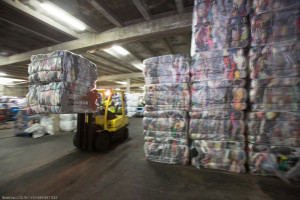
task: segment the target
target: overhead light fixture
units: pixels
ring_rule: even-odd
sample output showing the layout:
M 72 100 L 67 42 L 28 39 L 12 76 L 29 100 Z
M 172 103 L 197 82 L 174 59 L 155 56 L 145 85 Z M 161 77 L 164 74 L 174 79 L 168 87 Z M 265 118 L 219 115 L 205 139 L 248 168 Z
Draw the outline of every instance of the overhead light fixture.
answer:
M 124 48 L 123 47 L 114 45 L 113 47 L 112 45 L 112 47 L 108 49 L 104 49 L 104 51 L 114 56 L 117 56 L 114 54 L 124 55 L 124 56 L 129 54 L 129 52 Z
M 127 85 L 127 82 L 121 81 L 116 81 L 116 83 L 124 85 Z
M 0 71 L 0 76 L 6 76 L 8 74 L 1 72 Z
M 59 18 L 67 23 L 72 26 L 82 31 L 86 29 L 84 25 L 81 23 L 75 18 L 69 14 L 66 13 L 60 9 L 47 3 L 41 3 L 40 6 L 44 9 L 50 14 L 56 17 L 60 17 Z
M 14 82 L 24 82 L 24 83 L 28 81 L 26 80 L 20 79 L 6 78 L 2 77 L 0 80 L 0 85 L 14 85 Z
M 130 64 L 134 65 L 133 66 L 141 70 L 144 70 L 144 65 L 145 64 L 141 63 L 134 62 Z
M 120 90 L 120 88 L 115 88 L 115 90 Z

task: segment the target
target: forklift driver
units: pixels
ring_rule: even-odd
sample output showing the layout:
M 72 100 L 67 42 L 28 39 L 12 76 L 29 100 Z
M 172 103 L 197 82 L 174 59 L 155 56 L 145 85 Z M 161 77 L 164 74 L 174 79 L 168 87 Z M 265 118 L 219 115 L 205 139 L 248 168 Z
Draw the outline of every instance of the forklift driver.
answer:
M 103 104 L 105 109 L 108 104 L 108 109 L 107 116 L 108 120 L 114 119 L 117 116 L 115 115 L 116 111 L 115 104 L 113 100 L 112 101 L 113 94 L 114 93 L 110 92 L 107 97 L 107 100 L 105 100 Z M 108 101 L 108 99 L 109 99 L 111 100 Z

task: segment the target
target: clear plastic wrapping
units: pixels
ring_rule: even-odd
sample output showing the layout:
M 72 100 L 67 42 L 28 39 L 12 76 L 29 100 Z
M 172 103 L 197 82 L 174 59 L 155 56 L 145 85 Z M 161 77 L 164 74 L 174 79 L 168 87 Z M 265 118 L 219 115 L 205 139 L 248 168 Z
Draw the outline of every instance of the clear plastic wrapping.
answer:
M 289 77 L 287 78 L 282 78 L 266 80 L 252 80 L 250 92 L 250 101 L 252 104 L 252 111 L 268 110 L 280 110 L 295 111 L 299 110 L 299 106 L 300 100 L 299 96 L 300 92 L 300 82 L 298 77 L 291 78 Z
M 246 83 L 247 82 L 243 79 L 223 79 L 219 80 L 210 80 L 195 82 L 191 84 L 191 90 L 201 88 L 201 89 L 214 88 L 212 89 L 223 88 L 237 88 L 244 87 Z
M 249 27 L 248 22 L 246 17 L 234 17 L 236 18 L 222 19 L 205 23 L 199 24 L 194 28 L 192 40 L 192 55 L 196 54 L 202 51 L 206 51 L 217 50 L 232 48 L 242 48 L 247 46 L 249 41 Z
M 219 50 L 203 52 L 199 52 L 194 58 L 194 62 L 191 67 L 192 82 L 197 81 L 209 79 L 217 79 L 221 78 L 228 79 L 241 78 L 245 78 L 246 76 L 247 63 L 244 54 L 243 49 L 227 49 L 225 50 Z
M 252 112 L 248 113 L 247 120 L 247 125 L 248 141 L 251 143 L 269 145 L 282 145 L 287 146 L 300 147 L 300 114 L 299 112 Z
M 249 144 L 249 166 L 251 174 L 262 175 L 276 175 L 280 177 L 285 177 L 280 171 L 288 171 L 294 167 L 298 161 L 300 156 L 300 148 L 296 147 L 283 146 L 263 145 Z
M 244 113 L 243 111 L 229 110 L 224 111 L 220 110 L 212 110 L 212 111 L 194 112 L 189 112 L 189 114 L 190 118 L 195 119 L 202 119 L 219 120 L 226 120 L 228 119 L 233 120 L 243 120 L 244 118 Z
M 189 126 L 189 133 L 190 139 L 197 140 L 202 139 L 213 141 L 220 141 L 224 140 L 235 141 L 245 141 L 245 124 L 243 120 L 221 120 L 201 119 L 190 119 Z
M 163 163 L 172 164 L 178 164 L 185 165 L 189 163 L 189 149 L 187 145 L 178 145 L 176 141 L 172 144 L 168 144 L 151 142 L 145 142 L 144 146 L 144 150 L 146 154 L 147 159 L 151 161 Z
M 180 63 L 186 61 L 188 62 L 189 60 L 188 56 L 184 54 L 169 54 L 171 55 L 166 55 L 154 57 L 143 60 L 143 64 L 146 65 L 156 65 L 162 63 Z
M 148 105 L 172 105 L 173 109 L 177 110 L 176 108 L 180 109 L 182 107 L 186 107 L 187 109 L 189 108 L 190 94 L 188 88 L 188 84 L 184 83 L 180 83 L 182 84 L 160 84 L 146 85 L 145 88 L 145 103 Z
M 49 54 L 43 54 L 35 55 L 31 56 L 31 62 L 28 68 L 29 78 L 29 82 L 34 83 L 43 83 L 57 82 L 64 81 L 64 82 L 80 84 L 85 85 L 88 87 L 95 87 L 95 84 L 98 77 L 96 65 L 88 60 L 81 56 L 65 50 L 63 51 L 55 51 Z
M 195 25 L 206 22 L 219 19 L 230 18 L 238 16 L 246 16 L 249 14 L 250 10 L 250 0 L 239 0 L 235 1 L 221 0 L 194 0 L 194 9 L 193 13 L 194 13 L 193 25 Z
M 253 15 L 257 15 L 261 13 L 272 11 L 282 10 L 283 9 L 292 8 L 298 4 L 300 3 L 299 0 L 261 0 L 253 0 L 252 3 L 252 5 Z
M 190 75 L 188 74 L 178 74 L 174 76 L 167 76 L 151 77 L 145 77 L 145 84 L 155 84 L 172 83 L 188 83 L 190 79 Z
M 191 151 L 191 158 L 192 164 L 198 168 L 202 167 L 207 168 L 217 169 L 229 171 L 237 173 L 245 173 L 245 167 L 244 165 L 246 161 L 245 142 L 224 141 L 220 141 L 198 140 L 192 140 Z
M 90 107 L 90 102 L 85 98 L 88 94 L 94 88 L 89 88 L 79 84 L 72 84 L 64 82 L 53 82 L 48 84 L 42 85 L 33 85 L 29 86 L 29 92 L 27 95 L 27 103 L 29 107 L 28 110 L 29 114 L 42 113 L 50 113 L 87 112 L 92 112 L 96 109 Z
M 253 79 L 265 79 L 283 77 L 293 77 L 300 76 L 300 42 L 287 42 L 285 43 L 259 46 L 251 48 L 249 54 L 249 66 L 251 71 L 250 78 Z
M 251 19 L 251 35 L 252 39 L 251 42 L 251 46 L 257 46 L 267 44 L 271 44 L 275 43 L 292 41 L 296 42 L 300 37 L 299 25 L 300 11 L 300 4 L 297 5 L 292 7 L 294 8 L 275 11 L 266 12 L 255 16 Z

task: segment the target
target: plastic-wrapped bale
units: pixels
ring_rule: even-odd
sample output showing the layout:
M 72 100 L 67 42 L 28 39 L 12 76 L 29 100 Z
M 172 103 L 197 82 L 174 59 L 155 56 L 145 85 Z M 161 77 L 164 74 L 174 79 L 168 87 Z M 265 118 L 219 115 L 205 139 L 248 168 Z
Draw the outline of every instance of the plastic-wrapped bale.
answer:
M 200 52 L 204 51 L 219 50 L 231 48 L 244 48 L 248 46 L 249 40 L 249 28 L 248 21 L 246 17 L 234 17 L 236 18 L 222 19 L 205 23 L 199 24 L 194 28 L 192 37 L 191 52 L 193 56 Z
M 269 44 L 292 41 L 297 42 L 300 38 L 299 23 L 300 13 L 300 2 L 298 4 L 288 9 L 279 10 L 275 11 L 265 12 L 252 17 L 251 22 L 251 34 L 252 38 L 251 42 L 251 46 L 257 46 L 265 44 Z
M 240 16 L 246 16 L 249 14 L 250 10 L 250 0 L 239 0 L 235 1 L 221 0 L 194 0 L 193 22 L 194 26 L 198 24 L 216 20 L 235 17 Z
M 251 71 L 250 78 L 253 79 L 267 79 L 285 77 L 295 77 L 300 76 L 300 42 L 287 42 L 279 44 L 272 44 L 253 47 L 250 49 L 249 56 L 249 67 Z
M 241 79 L 235 80 L 227 80 L 211 81 L 207 81 L 195 82 L 191 84 L 191 111 L 201 111 L 218 109 L 219 110 L 227 110 L 231 109 L 238 110 L 244 110 L 246 107 L 247 92 L 244 88 L 245 81 Z
M 295 147 L 300 147 L 300 113 L 298 112 L 249 112 L 247 118 L 248 141 L 253 144 L 270 145 L 286 146 Z
M 144 117 L 143 121 L 145 140 L 144 148 L 147 159 L 151 161 L 164 163 L 171 164 L 179 164 L 184 165 L 189 163 L 188 132 L 187 111 L 178 111 L 174 110 L 172 111 L 156 111 L 144 112 Z
M 208 168 L 224 170 L 237 173 L 245 173 L 246 154 L 245 149 L 245 142 L 227 141 L 221 141 L 199 140 L 192 140 L 191 151 L 191 158 L 192 164 L 198 168 Z
M 287 78 L 265 79 L 255 79 L 251 81 L 250 97 L 250 101 L 252 105 L 252 111 L 263 111 L 263 110 L 267 111 L 271 110 L 294 111 L 299 111 L 300 109 L 299 104 L 300 106 L 300 96 L 299 98 L 300 90 L 300 81 L 299 77 L 285 77 Z
M 284 9 L 292 8 L 300 4 L 299 0 L 274 0 L 270 1 L 258 0 L 252 0 L 252 5 L 253 15 L 257 15 L 263 13 L 273 11 Z
M 63 82 L 79 84 L 88 87 L 94 88 L 96 81 L 98 77 L 96 65 L 80 55 L 64 50 L 62 51 L 55 51 L 49 54 L 43 54 L 35 55 L 31 56 L 31 62 L 28 69 L 29 77 L 29 82 L 36 84 L 42 84 L 54 82 Z
M 92 99 L 96 99 L 96 93 L 91 91 L 95 88 L 98 75 L 97 72 L 96 65 L 81 56 L 65 50 L 63 51 L 55 51 L 49 54 L 45 54 L 33 55 L 31 58 L 31 62 L 28 69 L 29 75 L 29 82 L 36 84 L 29 86 L 29 93 L 27 94 L 28 112 L 29 114 L 40 113 L 83 113 L 96 111 L 96 106 Z
M 92 112 L 96 110 L 96 106 L 92 106 L 92 102 L 87 98 L 87 94 L 91 91 L 92 88 L 88 88 L 81 85 L 71 84 L 64 82 L 53 82 L 48 84 L 42 85 L 33 85 L 29 86 L 29 93 L 27 94 L 28 114 L 43 113 L 79 113 Z M 91 93 L 88 95 L 93 95 L 95 93 Z
M 194 82 L 206 80 L 231 79 L 235 79 L 246 78 L 247 74 L 246 71 L 247 67 L 247 63 L 246 59 L 244 55 L 244 49 L 230 49 L 220 50 L 201 52 L 194 56 L 194 61 L 191 67 L 191 82 Z
M 70 132 L 75 130 L 77 127 L 77 114 L 60 114 L 59 117 L 60 118 L 59 125 L 60 131 L 66 132 Z
M 272 175 L 272 176 L 276 175 L 284 179 L 284 174 L 281 172 L 287 172 L 295 166 L 299 160 L 300 154 L 300 147 L 283 146 L 269 145 L 265 145 L 249 144 L 249 165 L 251 173 L 257 175 Z
M 189 87 L 187 83 L 166 83 L 162 84 L 156 84 L 146 85 L 144 89 L 145 89 L 145 103 L 149 106 L 153 106 L 158 108 L 159 109 L 165 109 L 162 107 L 164 107 L 171 110 L 188 110 L 189 108 L 190 95 L 189 91 Z
M 145 67 L 144 71 L 145 81 L 146 84 L 150 84 L 171 83 L 188 83 L 189 81 L 189 75 L 190 71 L 189 66 L 189 60 L 186 55 L 176 54 L 178 55 L 168 55 L 150 58 L 143 61 Z

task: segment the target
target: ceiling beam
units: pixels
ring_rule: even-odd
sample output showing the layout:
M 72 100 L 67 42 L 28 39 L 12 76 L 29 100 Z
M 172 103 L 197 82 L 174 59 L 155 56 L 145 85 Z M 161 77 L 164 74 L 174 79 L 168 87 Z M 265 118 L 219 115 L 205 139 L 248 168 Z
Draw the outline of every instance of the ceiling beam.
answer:
M 118 27 L 123 27 L 122 21 L 112 12 L 109 9 L 104 3 L 100 1 L 96 2 L 95 0 L 88 0 L 87 2 L 91 5 L 106 18 L 113 24 Z
M 179 14 L 183 14 L 184 12 L 184 7 L 183 0 L 175 0 L 176 7 L 177 9 Z
M 125 44 L 130 42 L 137 41 L 158 36 L 168 35 L 171 33 L 186 32 L 191 30 L 192 18 L 192 13 L 186 13 L 182 15 L 176 15 L 141 23 L 121 28 L 116 28 L 97 34 L 93 34 L 90 36 L 86 36 L 80 39 L 75 40 L 31 51 L 24 53 L 18 54 L 8 57 L 0 58 L 0 66 L 27 61 L 29 60 L 31 55 L 34 55 L 44 53 L 48 53 L 58 49 L 66 49 L 71 51 L 82 50 L 88 50 L 92 48 L 106 48 L 114 44 Z
M 56 40 L 45 35 L 44 35 L 32 30 L 17 24 L 10 21 L 2 18 L 0 16 L 0 20 L 4 21 L 11 24 L 15 26 L 17 26 L 17 27 L 30 32 L 34 34 L 44 38 L 45 39 L 49 40 L 55 43 L 60 43 L 60 41 Z
M 155 57 L 156 55 L 153 51 L 142 42 L 140 42 L 140 44 L 151 57 Z
M 151 19 L 149 11 L 147 10 L 145 6 L 141 0 L 132 0 L 133 3 L 143 17 L 146 21 L 150 21 Z
M 99 76 L 98 80 L 96 81 L 106 81 L 121 80 L 128 79 L 132 78 L 143 77 L 143 73 L 141 72 L 134 72 L 136 73 L 131 73 L 119 74 L 108 76 Z
M 6 3 L 14 7 L 15 8 L 20 10 L 28 15 L 45 23 L 49 25 L 68 35 L 76 38 L 80 38 L 80 34 L 76 33 L 75 31 L 71 30 L 64 26 L 60 24 L 48 17 L 39 13 L 40 12 L 35 11 L 28 7 L 18 1 L 6 0 L 2 0 Z

